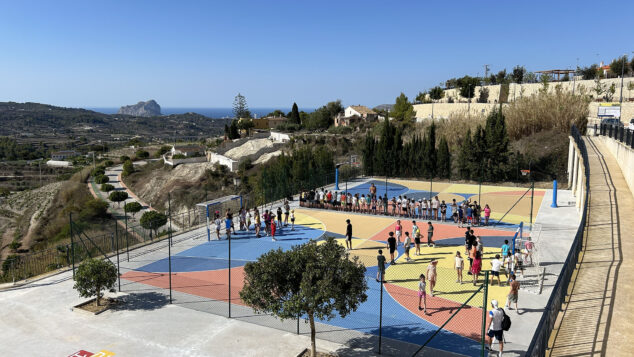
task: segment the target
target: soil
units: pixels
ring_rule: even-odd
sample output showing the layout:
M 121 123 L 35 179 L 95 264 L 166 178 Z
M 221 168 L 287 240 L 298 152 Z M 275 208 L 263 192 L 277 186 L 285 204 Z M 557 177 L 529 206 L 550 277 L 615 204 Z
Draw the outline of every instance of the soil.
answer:
M 101 313 L 118 304 L 120 302 L 114 298 L 102 298 L 99 306 L 95 306 L 95 299 L 90 300 L 73 307 L 79 309 L 92 313 L 96 315 Z

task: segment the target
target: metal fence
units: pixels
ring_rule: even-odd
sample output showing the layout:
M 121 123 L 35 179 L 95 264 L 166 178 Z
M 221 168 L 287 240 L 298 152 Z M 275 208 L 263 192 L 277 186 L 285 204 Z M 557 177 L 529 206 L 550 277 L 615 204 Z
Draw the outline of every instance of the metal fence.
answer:
M 634 149 L 634 130 L 625 127 L 621 125 L 600 124 L 598 131 L 595 123 L 595 135 L 598 134 L 598 135 L 607 136 L 616 140 Z
M 583 239 L 586 229 L 586 223 L 588 207 L 589 194 L 586 194 L 582 210 L 582 214 L 578 229 L 572 244 L 571 248 L 556 282 L 544 312 L 537 327 L 536 332 L 529 346 L 526 356 L 545 356 L 548 348 L 548 341 L 558 315 L 565 300 L 569 284 L 577 263 L 579 254 L 582 251 Z M 590 173 L 587 149 L 579 130 L 573 125 L 571 129 L 571 134 L 581 154 L 583 160 L 585 181 L 585 191 L 589 192 L 590 179 L 589 178 Z

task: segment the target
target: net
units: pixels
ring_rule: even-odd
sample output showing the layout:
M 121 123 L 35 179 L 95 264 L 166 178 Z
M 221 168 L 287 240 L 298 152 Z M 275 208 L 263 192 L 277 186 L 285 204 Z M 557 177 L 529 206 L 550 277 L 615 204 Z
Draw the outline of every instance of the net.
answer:
M 541 224 L 534 224 L 531 230 L 525 230 L 522 224 L 519 230 L 519 234 L 515 240 L 515 251 L 519 253 L 518 259 L 514 261 L 514 270 L 522 289 L 536 294 L 540 294 L 544 276 L 543 268 L 540 263 L 540 258 L 537 249 L 541 237 L 542 229 Z
M 201 221 L 206 222 L 207 237 L 208 241 L 211 240 L 212 233 L 216 228 L 214 221 L 216 214 L 223 218 L 229 209 L 234 215 L 234 220 L 238 215 L 243 205 L 242 196 L 234 195 L 230 195 L 209 201 L 203 202 L 196 205 L 198 212 Z

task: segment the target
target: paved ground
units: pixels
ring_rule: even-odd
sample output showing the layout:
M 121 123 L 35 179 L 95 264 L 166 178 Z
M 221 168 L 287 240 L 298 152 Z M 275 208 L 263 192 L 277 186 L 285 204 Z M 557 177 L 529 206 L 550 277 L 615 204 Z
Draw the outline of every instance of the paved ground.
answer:
M 589 210 L 587 228 L 583 249 L 569 289 L 569 295 L 552 333 L 550 355 L 555 356 L 587 356 L 591 355 L 612 356 L 632 356 L 631 343 L 634 333 L 634 320 L 631 315 L 634 298 L 634 287 L 629 280 L 634 273 L 634 259 L 630 253 L 634 250 L 634 242 L 631 238 L 634 227 L 632 216 L 634 209 L 634 200 L 616 160 L 601 142 L 591 137 L 585 137 L 590 167 L 590 183 Z

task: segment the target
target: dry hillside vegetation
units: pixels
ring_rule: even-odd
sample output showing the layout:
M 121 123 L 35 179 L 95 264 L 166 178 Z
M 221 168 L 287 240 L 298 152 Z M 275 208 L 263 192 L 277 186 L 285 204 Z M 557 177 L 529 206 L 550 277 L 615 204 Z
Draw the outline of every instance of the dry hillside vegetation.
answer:
M 41 228 L 43 215 L 50 207 L 57 194 L 63 186 L 64 182 L 55 182 L 37 189 L 19 192 L 13 194 L 1 201 L 0 208 L 1 258 L 5 258 L 11 251 L 10 246 L 12 242 L 19 242 L 19 249 L 16 243 L 14 246 L 15 250 L 29 250 L 37 236 L 36 232 Z

